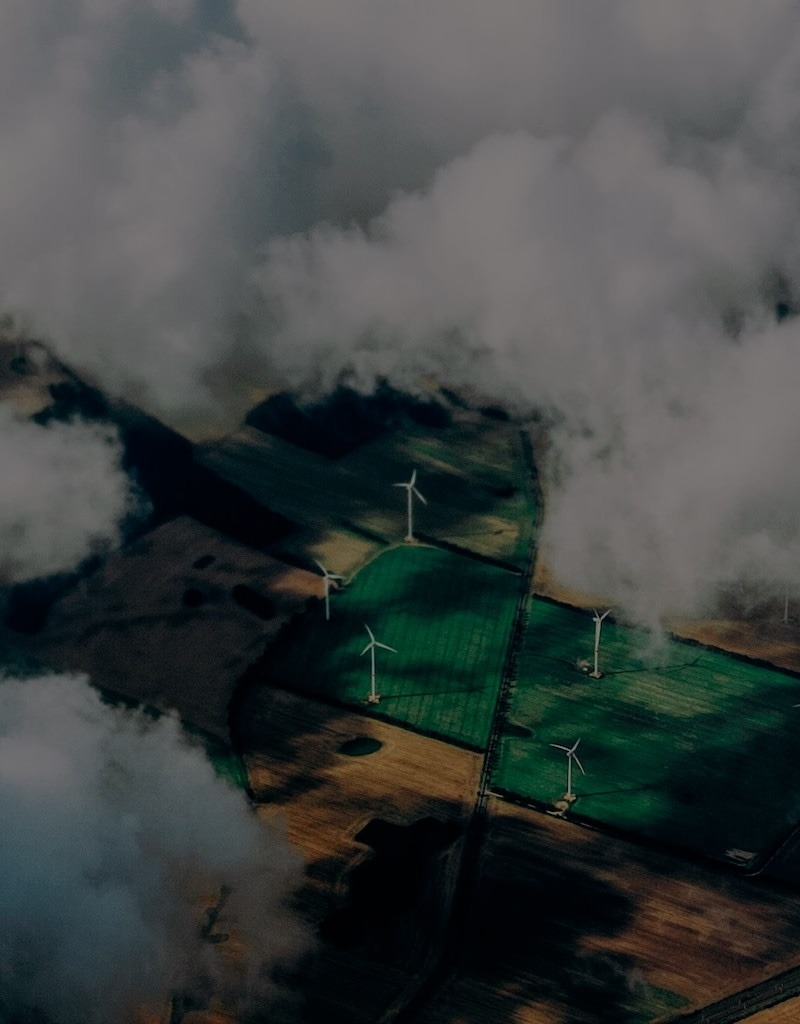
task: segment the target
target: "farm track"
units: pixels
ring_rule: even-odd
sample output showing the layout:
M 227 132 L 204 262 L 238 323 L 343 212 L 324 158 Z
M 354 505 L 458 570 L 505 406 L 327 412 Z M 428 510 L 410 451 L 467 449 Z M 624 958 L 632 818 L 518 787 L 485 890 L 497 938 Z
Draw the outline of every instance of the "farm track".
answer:
M 736 1024 L 750 1019 L 753 1015 L 774 1007 L 790 999 L 800 996 L 800 966 L 783 972 L 763 982 L 736 993 L 717 1002 L 688 1013 L 683 1013 L 660 1019 L 656 1024 Z
M 522 570 L 480 556 L 470 555 L 520 575 L 520 592 L 514 618 L 500 687 L 494 709 L 488 743 L 484 756 L 476 795 L 460 860 L 450 862 L 454 873 L 449 917 L 444 926 L 438 948 L 430 953 L 428 969 L 421 970 L 415 980 L 381 1018 L 379 1024 L 413 1024 L 421 1012 L 445 985 L 458 965 L 466 939 L 469 914 L 480 869 L 480 862 L 486 834 L 487 806 L 501 733 L 510 709 L 510 695 L 527 615 L 528 600 L 535 563 L 538 541 L 541 497 L 538 491 L 531 449 L 525 433 L 521 431 L 522 444 L 534 491 L 537 517 L 527 557 Z
M 488 984 L 475 979 L 468 965 L 469 945 L 474 941 L 478 894 L 485 886 L 487 865 L 501 853 L 505 811 L 500 810 L 502 795 L 493 791 L 492 782 L 503 740 L 503 727 L 510 713 L 515 673 L 528 608 L 527 600 L 537 547 L 533 540 L 520 580 L 520 596 L 516 607 L 499 690 L 495 699 L 486 754 L 474 761 L 475 773 L 464 793 L 464 833 L 458 847 L 439 868 L 437 905 L 427 930 L 424 947 L 413 977 L 406 976 L 390 1004 L 375 1018 L 376 1024 L 412 1024 L 435 1013 L 443 996 L 451 1011 L 461 1012 L 460 999 L 470 1002 L 462 1021 L 479 1019 L 469 1017 L 469 1012 L 485 1013 L 490 1006 L 499 1021 L 511 1003 L 504 983 L 520 974 L 524 978 L 516 1008 L 525 1022 L 562 1019 L 547 1016 L 548 1006 L 556 1015 L 571 999 L 573 976 L 564 970 L 562 976 L 567 985 L 554 997 L 550 979 L 539 970 L 525 968 L 510 960 L 506 965 L 498 955 L 499 969 Z M 705 928 L 714 927 L 714 913 L 729 913 L 723 897 L 710 909 L 707 923 L 702 910 L 693 916 L 694 899 L 686 897 L 686 926 L 680 916 L 665 914 L 664 901 L 647 904 L 645 895 L 636 892 L 631 897 L 642 916 L 637 933 L 621 934 L 606 941 L 604 935 L 594 937 L 597 944 L 596 957 L 598 963 L 618 963 L 613 959 L 619 946 L 619 962 L 624 965 L 626 956 L 649 967 L 655 962 L 650 950 L 641 955 L 638 935 L 650 940 L 657 950 L 685 934 L 704 936 L 698 955 L 699 961 L 708 956 L 711 973 L 698 969 L 697 977 L 689 970 L 690 982 L 684 987 L 669 984 L 670 971 L 676 979 L 685 973 L 682 961 L 665 972 L 668 978 L 654 983 L 680 992 L 694 1009 L 658 1017 L 661 1024 L 724 1024 L 751 1021 L 752 1016 L 774 1007 L 780 1021 L 790 1021 L 781 1005 L 787 1002 L 787 1010 L 800 989 L 800 968 L 791 967 L 764 982 L 752 983 L 764 973 L 753 973 L 757 955 L 749 959 L 742 950 L 737 951 L 747 972 L 736 978 L 714 962 L 718 949 L 722 955 L 720 936 L 705 936 Z M 595 864 L 607 862 L 599 839 L 606 831 L 601 828 L 594 841 L 589 829 L 578 828 L 576 833 L 586 835 L 586 843 L 595 842 L 604 855 L 587 858 L 582 874 L 574 871 L 574 882 L 597 885 L 598 874 L 612 896 L 624 886 L 613 867 L 602 876 Z M 521 879 L 544 874 L 546 891 L 549 877 L 561 879 L 565 865 L 559 849 L 552 854 L 550 869 L 524 866 Z M 762 961 L 764 968 L 788 968 L 789 956 L 776 957 L 774 942 Z M 531 850 L 530 842 L 507 842 L 510 851 Z M 625 708 L 624 716 L 638 720 L 638 701 Z M 463 555 L 469 555 L 454 545 L 440 545 L 430 537 L 423 540 Z M 730 991 L 737 983 L 749 986 L 716 1001 L 719 992 Z M 478 561 L 510 569 L 493 558 L 477 557 Z M 505 869 L 494 872 L 493 885 L 506 877 Z M 709 712 L 698 696 L 699 704 L 694 713 Z M 641 891 L 648 894 L 652 887 L 648 880 Z M 667 1005 L 665 999 L 657 1012 L 664 1015 Z M 554 970 L 561 970 L 557 957 L 553 959 Z M 591 944 L 582 952 L 585 957 L 592 952 Z M 765 934 L 765 929 L 752 929 L 755 935 Z M 671 868 L 664 868 L 666 885 Z M 451 998 L 451 985 L 460 985 Z M 677 895 L 685 884 L 678 882 L 676 888 Z M 649 855 L 641 861 L 649 869 Z M 535 900 L 542 898 L 532 885 Z M 369 728 L 383 729 L 380 722 Z M 582 902 L 580 921 L 585 921 Z M 536 954 L 528 962 L 537 964 Z M 751 950 L 743 939 L 742 948 Z M 647 697 L 653 687 L 646 686 Z M 624 853 L 611 856 L 629 857 Z M 534 830 L 544 827 L 536 823 Z

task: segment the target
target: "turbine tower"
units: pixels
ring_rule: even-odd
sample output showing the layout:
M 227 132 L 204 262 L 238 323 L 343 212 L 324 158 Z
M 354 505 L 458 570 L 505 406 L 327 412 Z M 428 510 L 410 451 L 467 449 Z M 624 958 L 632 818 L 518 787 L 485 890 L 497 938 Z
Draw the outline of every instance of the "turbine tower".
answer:
M 592 678 L 598 679 L 602 677 L 602 673 L 599 672 L 598 665 L 598 658 L 602 621 L 610 614 L 611 608 L 601 615 L 593 608 L 595 628 L 594 651 L 594 664 L 593 671 L 588 674 Z
M 394 653 L 398 653 L 395 649 L 376 640 L 374 635 L 368 626 L 365 623 L 365 628 L 369 636 L 370 640 L 362 651 L 360 657 L 370 651 L 371 657 L 370 692 L 366 699 L 368 703 L 376 704 L 380 702 L 380 696 L 376 690 L 376 666 L 375 651 L 378 647 Z
M 581 741 L 580 737 L 570 748 L 559 744 L 551 743 L 550 745 L 555 748 L 566 752 L 568 768 L 567 771 L 567 790 L 563 798 L 570 802 L 574 801 L 576 798 L 572 791 L 572 764 L 574 760 L 582 774 L 586 774 L 576 753 L 576 749 Z
M 396 483 L 392 486 L 406 488 L 407 492 L 407 534 L 405 540 L 409 542 L 413 541 L 413 496 L 415 495 L 423 504 L 428 505 L 426 500 L 415 485 L 417 472 L 416 468 L 412 471 L 411 481 Z
M 340 581 L 345 578 L 341 575 L 329 572 L 317 559 L 313 559 L 320 569 L 323 575 L 325 610 L 325 615 L 326 621 L 330 619 L 329 608 L 329 597 L 331 581 Z

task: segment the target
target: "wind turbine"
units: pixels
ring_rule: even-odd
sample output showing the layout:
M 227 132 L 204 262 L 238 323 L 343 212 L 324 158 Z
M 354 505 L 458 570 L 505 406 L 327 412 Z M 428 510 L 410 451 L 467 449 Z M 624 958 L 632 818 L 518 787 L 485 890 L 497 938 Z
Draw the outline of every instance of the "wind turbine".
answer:
M 370 693 L 367 698 L 367 702 L 375 704 L 379 703 L 381 698 L 376 691 L 376 668 L 375 651 L 378 647 L 394 653 L 398 653 L 396 649 L 382 643 L 378 642 L 369 627 L 365 623 L 365 628 L 370 638 L 369 642 L 362 651 L 360 657 L 369 651 L 371 655 L 371 678 Z
M 415 486 L 417 471 L 415 467 L 409 482 L 403 482 L 392 484 L 396 487 L 402 487 L 407 489 L 407 515 L 408 523 L 406 541 L 409 542 L 413 541 L 413 495 L 420 499 L 423 504 L 427 505 L 427 501 Z
M 595 624 L 594 657 L 594 666 L 593 671 L 589 673 L 590 678 L 600 679 L 602 676 L 598 669 L 598 658 L 600 638 L 602 621 L 610 614 L 611 608 L 601 615 L 593 608 L 594 616 L 593 620 Z
M 326 621 L 330 619 L 329 610 L 329 601 L 330 585 L 331 581 L 337 581 L 345 579 L 341 575 L 329 572 L 317 559 L 313 559 L 318 566 L 323 574 L 324 588 L 325 614 Z
M 576 798 L 572 791 L 572 764 L 573 759 L 584 776 L 585 772 L 579 759 L 576 753 L 576 749 L 581 741 L 580 737 L 571 748 L 559 744 L 551 743 L 551 746 L 566 752 L 568 765 L 567 791 L 564 797 L 567 801 L 572 801 Z

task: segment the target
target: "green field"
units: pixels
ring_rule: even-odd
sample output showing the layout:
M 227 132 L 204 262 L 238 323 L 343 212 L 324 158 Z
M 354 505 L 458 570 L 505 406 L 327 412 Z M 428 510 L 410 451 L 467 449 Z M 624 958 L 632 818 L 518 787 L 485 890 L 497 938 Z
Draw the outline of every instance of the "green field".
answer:
M 342 591 L 331 598 L 331 621 L 325 621 L 323 602 L 316 603 L 275 646 L 267 665 L 268 679 L 280 685 L 316 694 L 477 749 L 486 746 L 519 594 L 520 578 L 493 566 L 427 546 L 398 546 L 377 557 Z M 383 699 L 377 706 L 364 703 L 370 688 L 370 654 L 360 655 L 369 640 L 364 623 L 369 625 L 377 640 L 397 649 L 398 653 L 376 650 L 377 689 Z
M 488 557 L 524 564 L 528 554 L 537 509 L 519 429 L 513 424 L 481 421 L 455 424 L 435 431 L 416 429 L 388 435 L 366 444 L 340 459 L 327 459 L 252 428 L 196 448 L 196 460 L 278 513 L 307 528 L 347 528 L 381 542 L 395 543 L 405 537 L 406 527 L 406 493 L 392 487 L 395 482 L 408 480 L 414 467 L 418 469 L 418 487 L 429 503 L 415 506 L 415 532 L 443 540 Z
M 592 615 L 534 598 L 520 653 L 508 726 L 502 739 L 492 784 L 498 789 L 550 805 L 566 791 L 566 754 L 549 746 L 550 742 L 570 746 L 580 737 L 579 756 L 587 775 L 574 771 L 573 790 L 579 797 L 569 813 L 736 863 L 752 864 L 768 853 L 800 816 L 800 707 L 800 679 L 691 644 L 667 640 L 662 648 L 648 652 L 646 634 L 608 621 L 603 624 L 599 665 L 604 677 L 594 681 L 576 667 L 577 659 L 592 660 L 594 629 Z

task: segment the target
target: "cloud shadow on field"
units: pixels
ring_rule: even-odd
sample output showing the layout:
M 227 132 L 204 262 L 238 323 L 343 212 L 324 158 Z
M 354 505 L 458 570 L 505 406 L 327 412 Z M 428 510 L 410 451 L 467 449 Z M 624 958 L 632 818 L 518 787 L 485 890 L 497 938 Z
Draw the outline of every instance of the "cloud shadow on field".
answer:
M 465 968 L 474 979 L 504 992 L 501 1015 L 494 1018 L 498 1024 L 513 1024 L 520 1008 L 546 1000 L 564 1008 L 570 1024 L 620 1024 L 633 1019 L 631 1012 L 649 993 L 630 955 L 591 948 L 594 940 L 612 939 L 630 926 L 635 910 L 627 894 L 597 877 L 589 867 L 563 860 L 557 847 L 542 847 L 535 822 L 505 817 L 500 828 L 491 823 L 488 844 L 470 915 Z

